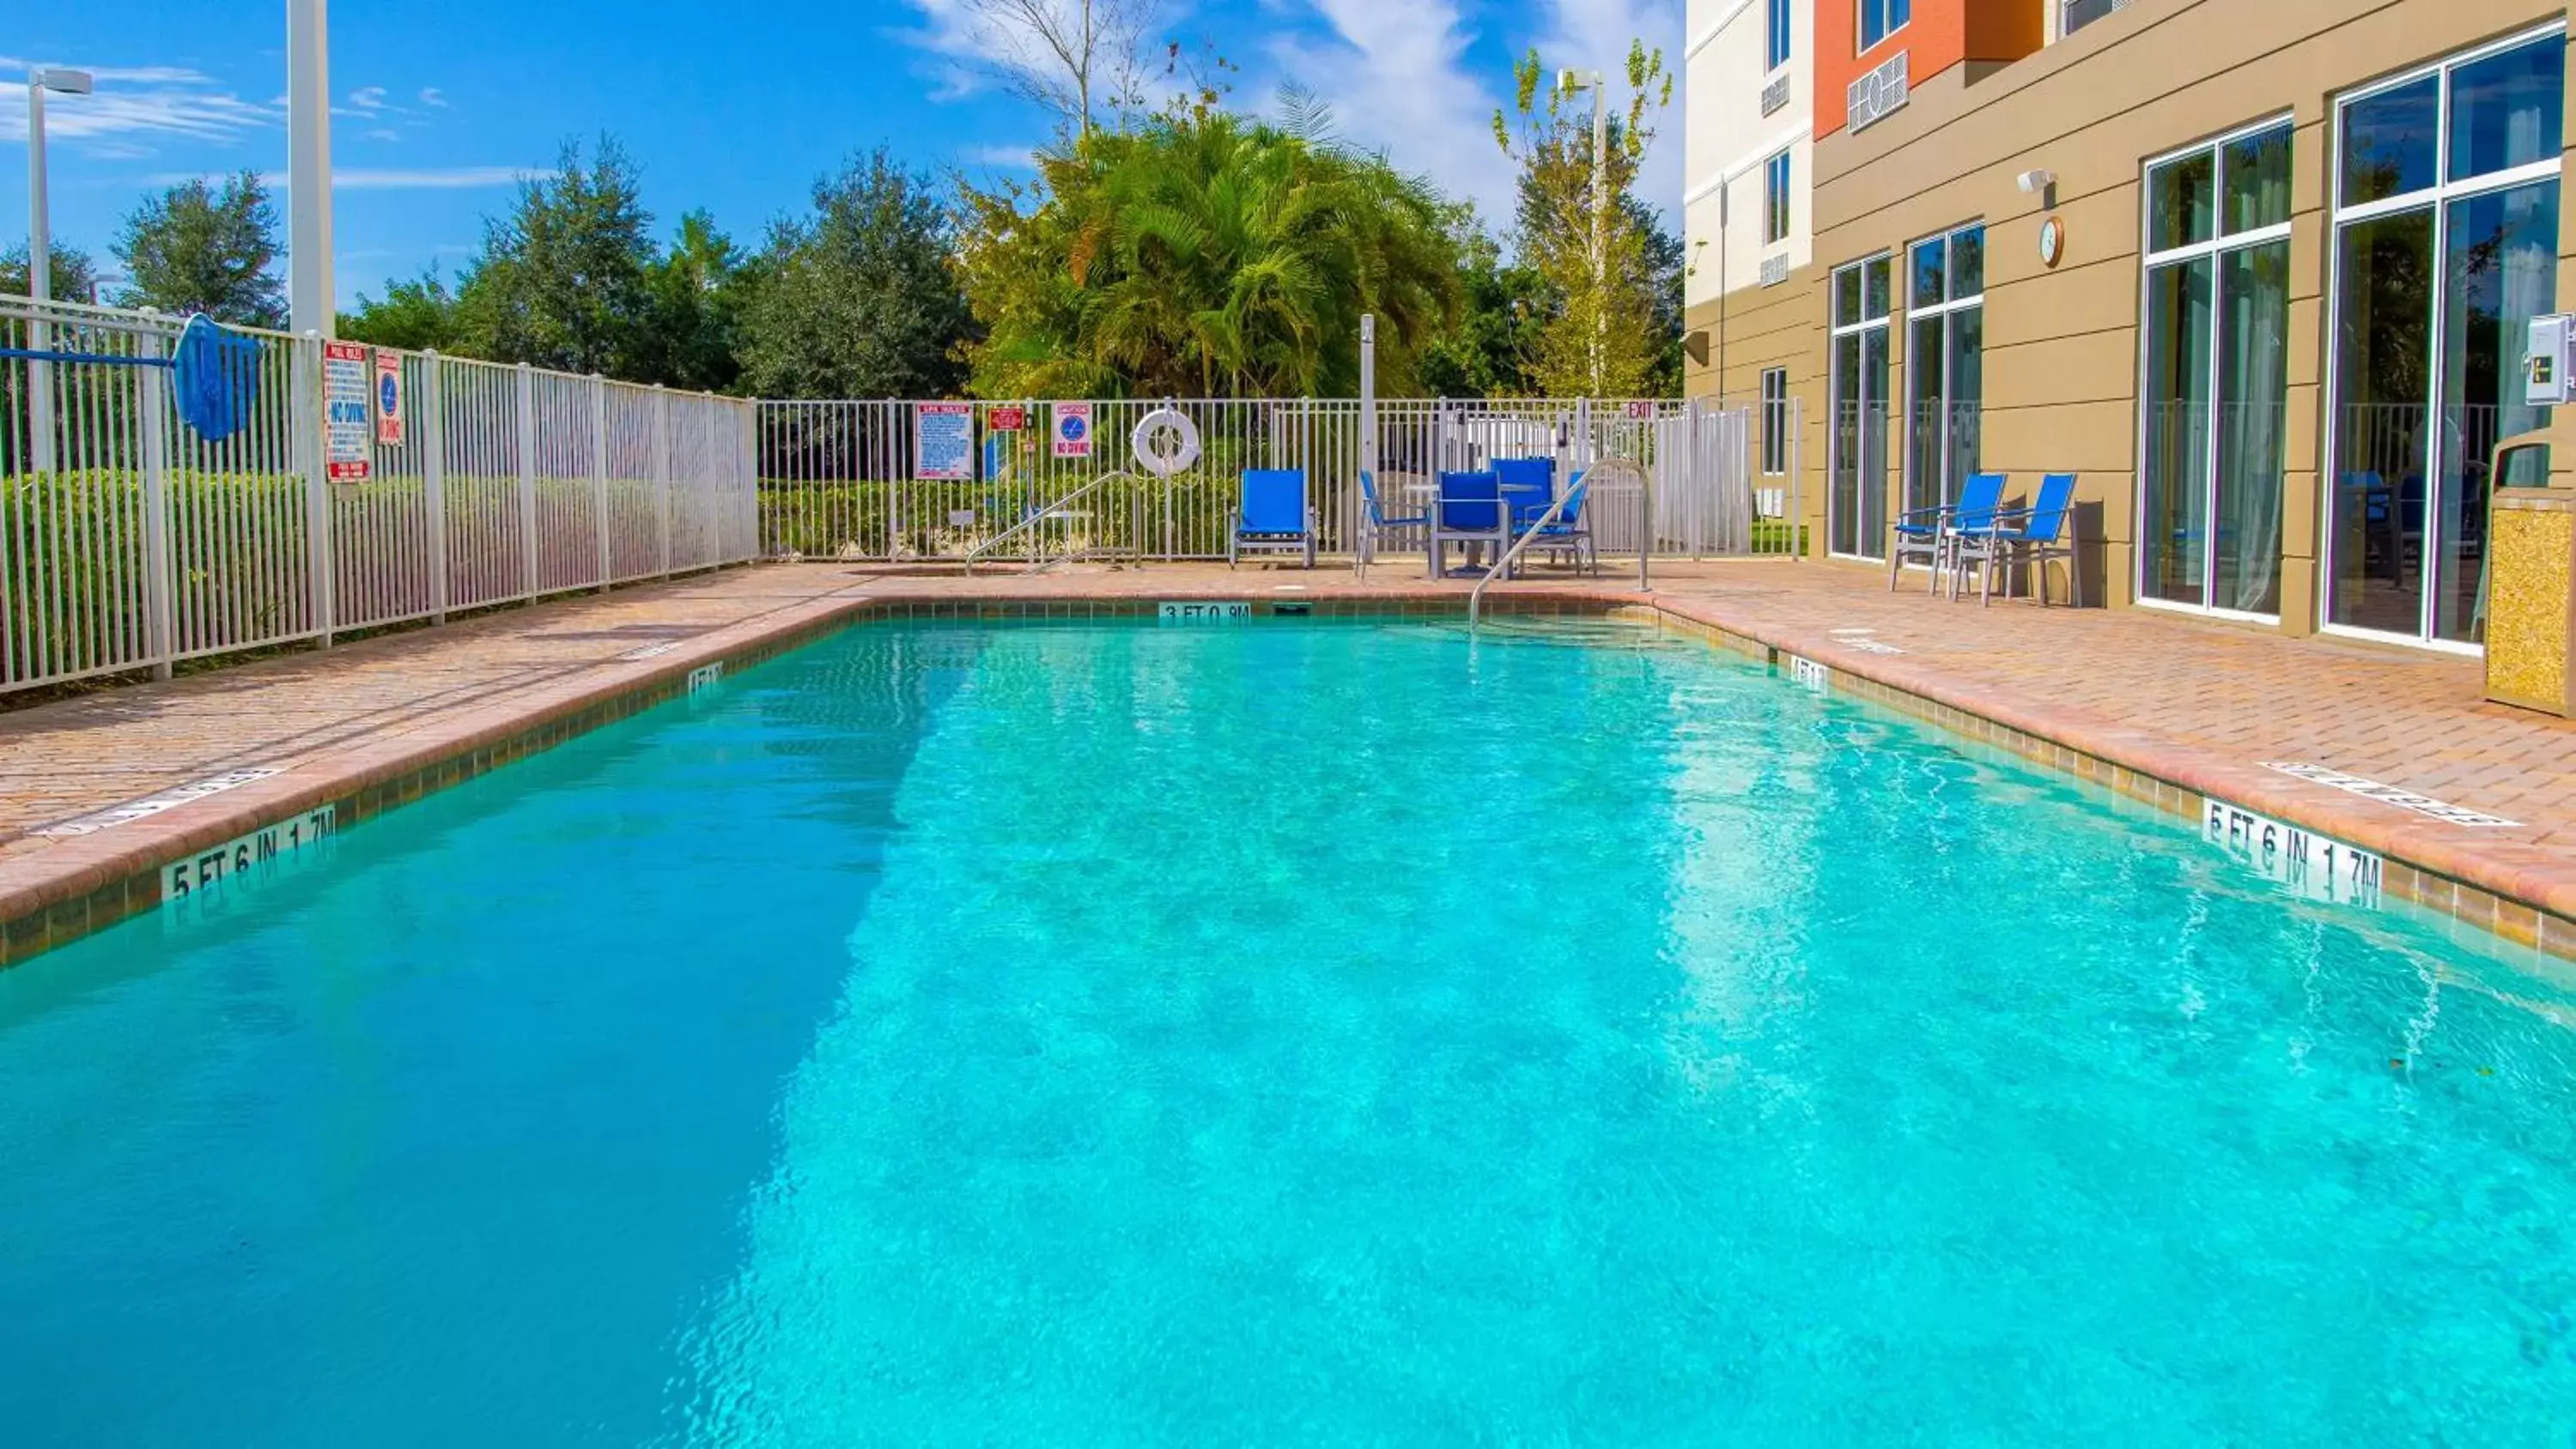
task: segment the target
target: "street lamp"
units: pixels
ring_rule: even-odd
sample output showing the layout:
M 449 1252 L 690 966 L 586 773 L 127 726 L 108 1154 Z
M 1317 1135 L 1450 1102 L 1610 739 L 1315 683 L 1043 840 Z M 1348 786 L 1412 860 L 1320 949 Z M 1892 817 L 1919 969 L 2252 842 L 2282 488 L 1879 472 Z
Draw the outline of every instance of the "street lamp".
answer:
M 50 298 L 50 258 L 43 100 L 47 91 L 73 95 L 91 94 L 95 80 L 89 72 L 59 67 L 33 67 L 28 71 L 30 224 L 28 293 L 36 304 L 29 332 L 31 351 L 43 352 L 50 341 L 44 305 Z M 30 361 L 29 378 L 33 467 L 40 472 L 51 472 L 55 463 L 50 365 L 38 358 Z
M 1560 70 L 1558 78 L 1560 92 L 1569 95 L 1590 89 L 1593 96 L 1593 169 L 1590 256 L 1594 289 L 1594 336 L 1589 350 L 1591 393 L 1597 398 L 1603 391 L 1606 360 L 1606 223 L 1608 199 L 1606 155 L 1606 89 L 1602 71 Z

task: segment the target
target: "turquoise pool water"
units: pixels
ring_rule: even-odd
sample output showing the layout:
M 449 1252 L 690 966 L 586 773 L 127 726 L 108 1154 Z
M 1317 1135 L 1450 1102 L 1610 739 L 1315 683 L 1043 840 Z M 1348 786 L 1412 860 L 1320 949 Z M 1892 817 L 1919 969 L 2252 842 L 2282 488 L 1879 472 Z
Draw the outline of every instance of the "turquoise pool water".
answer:
M 866 626 L 337 837 L 323 857 L 195 913 L 143 918 L 0 976 L 0 1439 L 50 1444 L 1661 1443 L 2566 1444 L 2576 1422 L 2576 1043 L 2568 996 L 2410 918 L 2291 901 L 2175 825 L 1715 654 L 1608 629 L 1468 640 L 1440 626 L 1264 623 L 1226 628 Z

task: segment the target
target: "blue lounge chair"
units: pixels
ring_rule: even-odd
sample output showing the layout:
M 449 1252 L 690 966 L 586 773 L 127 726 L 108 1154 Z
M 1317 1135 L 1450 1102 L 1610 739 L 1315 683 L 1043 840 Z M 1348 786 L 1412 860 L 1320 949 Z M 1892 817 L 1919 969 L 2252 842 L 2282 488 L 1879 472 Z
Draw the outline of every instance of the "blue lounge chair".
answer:
M 2044 608 L 2047 603 L 2047 562 L 2059 559 L 2066 561 L 2071 605 L 2081 608 L 2080 579 L 2076 562 L 2074 502 L 2077 475 L 2070 473 L 2044 475 L 2035 503 L 2029 508 L 1998 513 L 1988 533 L 1995 560 L 2006 569 L 2007 579 L 2014 565 L 2028 565 L 2033 571 L 2035 593 Z M 1990 603 L 1991 584 L 1984 591 Z
M 1429 556 L 1431 577 L 1442 577 L 1447 548 L 1452 543 L 1470 546 L 1491 545 L 1497 560 L 1509 543 L 1509 518 L 1501 497 L 1498 476 L 1492 472 L 1441 472 L 1429 530 Z
M 1417 531 L 1427 529 L 1431 521 L 1429 514 L 1389 517 L 1384 512 L 1373 471 L 1361 470 L 1359 477 L 1363 501 L 1363 530 L 1359 556 L 1362 562 L 1374 561 L 1380 540 L 1390 535 L 1410 536 Z
M 1495 459 L 1490 466 L 1497 477 L 1502 498 L 1510 505 L 1513 531 L 1517 535 L 1533 528 L 1555 502 L 1555 459 L 1546 457 Z
M 1909 558 L 1920 558 L 1929 568 L 1931 577 L 1927 593 L 1939 593 L 1954 525 L 1965 514 L 1988 519 L 2001 504 L 2006 480 L 2002 473 L 1977 473 L 1966 481 L 1957 502 L 1909 510 L 1900 515 L 1892 530 L 1889 590 L 1894 592 L 1901 569 Z
M 1554 520 L 1537 525 L 1529 548 L 1560 556 L 1570 556 L 1576 565 L 1597 576 L 1599 569 L 1593 537 L 1583 513 L 1587 487 L 1585 473 L 1575 473 L 1562 508 Z
M 1307 498 L 1306 474 L 1300 469 L 1247 470 L 1242 474 L 1240 502 L 1229 521 L 1228 560 L 1230 569 L 1247 553 L 1279 553 L 1302 554 L 1305 568 L 1314 568 L 1317 532 L 1314 512 Z

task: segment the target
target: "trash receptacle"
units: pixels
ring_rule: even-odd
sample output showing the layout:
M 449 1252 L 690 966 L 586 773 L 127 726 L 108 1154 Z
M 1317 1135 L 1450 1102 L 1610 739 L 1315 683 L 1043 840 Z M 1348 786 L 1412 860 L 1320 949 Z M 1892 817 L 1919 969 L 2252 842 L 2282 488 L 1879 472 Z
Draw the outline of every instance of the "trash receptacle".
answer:
M 2567 717 L 2576 715 L 2576 542 L 2576 486 L 2551 486 L 2546 433 L 2534 432 L 2503 440 L 2495 448 L 2491 466 L 2482 596 L 2487 699 Z

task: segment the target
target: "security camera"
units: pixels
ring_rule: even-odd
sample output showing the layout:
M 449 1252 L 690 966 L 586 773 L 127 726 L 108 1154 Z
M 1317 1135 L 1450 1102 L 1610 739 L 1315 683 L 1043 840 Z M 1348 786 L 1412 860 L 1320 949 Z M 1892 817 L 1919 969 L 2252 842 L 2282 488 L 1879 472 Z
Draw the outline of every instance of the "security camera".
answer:
M 2055 183 L 2056 178 L 2053 172 L 2043 169 L 2033 169 L 2018 174 L 2017 181 L 2019 189 L 2023 194 L 2039 194 Z

